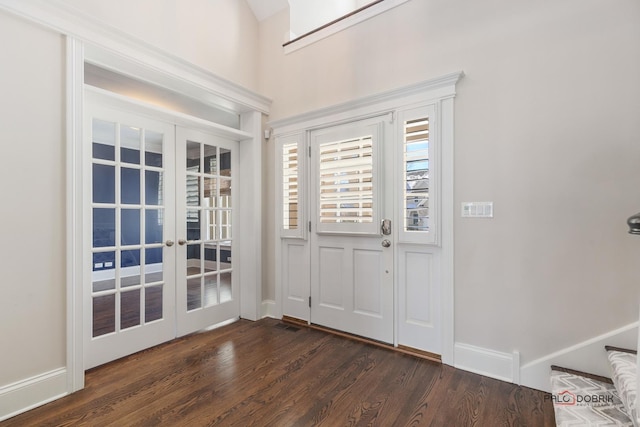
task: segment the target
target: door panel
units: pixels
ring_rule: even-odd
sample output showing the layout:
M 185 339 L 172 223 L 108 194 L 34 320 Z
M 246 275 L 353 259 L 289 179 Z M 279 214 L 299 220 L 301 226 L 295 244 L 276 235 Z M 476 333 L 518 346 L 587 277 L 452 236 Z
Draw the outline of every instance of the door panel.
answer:
M 237 213 L 234 207 L 238 167 L 238 142 L 224 139 L 199 131 L 178 127 L 176 131 L 177 139 L 177 182 L 183 183 L 177 188 L 177 234 L 178 238 L 177 259 L 177 295 L 178 337 L 239 316 L 239 297 L 236 272 L 233 265 L 234 227 Z
M 380 221 L 392 213 L 391 198 L 384 196 L 390 189 L 390 174 L 382 159 L 393 159 L 393 151 L 384 145 L 385 125 L 379 118 L 311 132 L 311 149 L 310 185 L 315 194 L 311 201 L 311 213 L 315 230 L 310 233 L 311 268 L 311 322 L 321 325 L 389 343 L 393 343 L 393 244 L 383 248 L 382 241 L 391 238 L 380 233 Z
M 89 368 L 175 338 L 175 258 L 173 248 L 165 245 L 165 239 L 173 237 L 175 222 L 173 208 L 175 190 L 173 165 L 174 129 L 172 125 L 89 103 L 86 116 L 87 150 L 88 157 L 85 162 L 88 167 L 85 194 L 91 194 L 87 205 L 86 246 L 92 250 L 86 259 L 87 283 L 85 307 L 90 325 L 87 329 L 85 367 Z

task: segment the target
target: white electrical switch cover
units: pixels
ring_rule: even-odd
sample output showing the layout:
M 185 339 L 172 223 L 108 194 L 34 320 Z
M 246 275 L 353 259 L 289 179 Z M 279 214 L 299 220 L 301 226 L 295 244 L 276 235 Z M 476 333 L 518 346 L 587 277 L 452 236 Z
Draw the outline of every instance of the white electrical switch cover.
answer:
M 493 202 L 462 202 L 461 216 L 463 217 L 488 218 L 493 218 Z

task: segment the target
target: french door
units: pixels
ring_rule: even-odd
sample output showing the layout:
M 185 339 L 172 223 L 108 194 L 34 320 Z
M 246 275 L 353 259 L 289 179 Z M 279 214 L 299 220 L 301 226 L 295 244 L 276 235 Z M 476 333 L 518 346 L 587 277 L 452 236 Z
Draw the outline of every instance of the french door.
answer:
M 237 142 L 181 128 L 169 123 L 150 119 L 146 116 L 88 102 L 86 121 L 85 194 L 88 200 L 85 204 L 85 302 L 85 368 L 90 368 L 220 322 L 239 316 L 238 292 L 232 266 L 234 210 L 233 204 L 237 164 Z
M 384 158 L 392 159 L 393 153 L 388 144 L 384 144 L 385 123 L 378 118 L 350 124 L 312 131 L 310 135 L 310 188 L 315 194 L 310 198 L 311 226 L 310 241 L 311 263 L 311 322 L 321 325 L 389 343 L 393 342 L 394 289 L 393 284 L 393 250 L 391 231 L 392 204 L 389 196 L 391 175 L 389 165 L 385 165 Z
M 181 336 L 212 325 L 237 317 L 239 313 L 239 301 L 237 276 L 234 272 L 232 255 L 234 244 L 233 224 L 237 223 L 233 202 L 235 198 L 238 167 L 237 142 L 224 139 L 199 131 L 178 127 L 176 132 L 177 138 L 177 165 L 177 177 L 179 184 L 177 194 L 180 221 L 177 226 L 178 243 L 177 252 L 177 272 L 178 282 L 177 305 L 178 309 L 177 334 Z

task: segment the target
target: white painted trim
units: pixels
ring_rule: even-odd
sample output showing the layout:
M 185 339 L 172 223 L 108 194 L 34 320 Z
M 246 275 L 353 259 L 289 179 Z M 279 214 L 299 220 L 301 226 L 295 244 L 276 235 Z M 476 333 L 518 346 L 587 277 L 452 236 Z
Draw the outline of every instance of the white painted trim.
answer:
M 442 285 L 440 298 L 441 298 L 442 351 L 441 358 L 443 363 L 452 365 L 455 360 L 455 330 L 454 325 L 455 321 L 454 268 L 454 169 L 455 165 L 454 158 L 454 102 L 452 97 L 441 101 L 437 115 L 441 118 L 440 129 L 440 177 L 441 181 L 440 192 L 440 218 L 441 268 L 441 275 Z M 457 76 L 462 77 L 464 73 L 460 72 Z
M 144 81 L 197 98 L 206 103 L 217 106 L 221 106 L 240 113 L 255 110 L 268 114 L 271 100 L 237 84 L 222 78 L 177 56 L 173 55 L 103 22 L 90 15 L 85 14 L 59 0 L 0 0 L 0 9 L 15 14 L 61 33 L 91 44 L 87 46 L 86 59 L 97 65 L 118 71 L 130 76 L 142 77 Z M 148 72 L 149 67 L 153 69 L 153 73 Z M 148 70 L 141 75 L 140 70 Z
M 115 279 L 115 268 L 93 271 L 91 273 L 92 282 Z M 121 267 L 120 272 L 120 277 L 124 277 L 137 276 L 141 274 L 141 266 L 132 266 L 128 267 Z M 144 265 L 144 273 L 155 273 L 163 271 L 163 263 L 156 263 L 152 264 L 148 264 Z M 216 267 L 215 261 L 213 261 L 213 266 Z M 198 260 L 197 266 L 200 265 Z
M 67 371 L 64 367 L 50 371 L 7 385 L 0 387 L 0 422 L 14 416 L 50 402 L 68 394 L 67 387 Z
M 274 300 L 264 300 L 262 301 L 261 310 L 261 314 L 262 312 L 261 318 L 269 317 L 270 318 L 281 318 L 281 314 L 279 317 L 276 308 L 276 301 Z
M 550 366 L 555 365 L 601 376 L 610 377 L 611 373 L 604 346 L 609 345 L 624 348 L 635 348 L 638 344 L 638 321 L 620 328 L 592 338 L 542 357 L 527 363 L 520 368 L 520 376 L 521 384 L 528 387 L 549 392 L 551 391 L 550 376 Z
M 455 367 L 467 371 L 508 382 L 514 382 L 515 373 L 519 367 L 515 365 L 520 357 L 514 357 L 514 354 L 500 352 L 471 345 L 460 343 L 455 343 Z
M 308 33 L 298 40 L 284 46 L 284 53 L 289 54 L 346 29 L 376 16 L 400 5 L 409 0 L 386 0 L 382 2 L 367 8 L 355 14 L 340 20 L 331 25 L 314 32 Z
M 224 138 L 240 141 L 251 139 L 253 135 L 247 132 L 235 129 L 193 116 L 164 108 L 136 99 L 128 97 L 112 92 L 92 86 L 86 85 L 84 88 L 87 97 L 101 103 L 108 103 L 111 107 L 121 108 L 126 111 L 135 110 L 135 113 L 157 120 L 169 122 L 176 125 L 199 130 Z
M 66 230 L 66 289 L 67 299 L 66 318 L 67 342 L 66 347 L 67 391 L 71 393 L 84 388 L 83 301 L 83 272 L 81 251 L 83 247 L 83 188 L 82 181 L 83 113 L 84 60 L 83 55 L 83 44 L 69 36 L 66 40 L 66 158 L 67 162 L 66 175 Z
M 262 299 L 262 244 L 262 213 L 263 209 L 262 190 L 262 157 L 263 153 L 262 134 L 262 116 L 260 112 L 255 111 L 241 114 L 241 129 L 253 135 L 253 139 L 243 141 L 239 146 L 240 172 L 237 176 L 239 191 L 240 220 L 236 224 L 235 232 L 238 237 L 240 260 L 237 264 L 240 275 L 240 318 L 255 320 L 261 319 Z M 236 225 L 242 223 L 242 228 Z
M 458 71 L 410 85 L 360 98 L 342 103 L 277 120 L 268 123 L 268 126 L 274 129 L 274 135 L 279 135 L 292 133 L 300 129 L 311 129 L 321 126 L 331 126 L 343 122 L 366 118 L 374 114 L 382 114 L 396 108 L 400 105 L 408 105 L 422 103 L 455 96 L 455 85 L 464 75 L 463 71 Z

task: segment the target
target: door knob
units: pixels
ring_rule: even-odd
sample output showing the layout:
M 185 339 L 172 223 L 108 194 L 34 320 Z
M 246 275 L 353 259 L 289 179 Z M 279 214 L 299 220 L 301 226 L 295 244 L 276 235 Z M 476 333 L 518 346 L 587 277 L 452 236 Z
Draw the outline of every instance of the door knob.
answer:
M 179 239 L 178 242 L 179 245 L 182 246 L 186 244 L 187 242 L 188 244 L 188 241 L 184 239 Z
M 388 239 L 384 239 L 381 244 L 383 247 L 387 248 L 391 246 L 391 242 Z
M 170 240 L 168 240 L 165 242 L 166 246 L 170 247 L 174 245 L 174 241 Z

